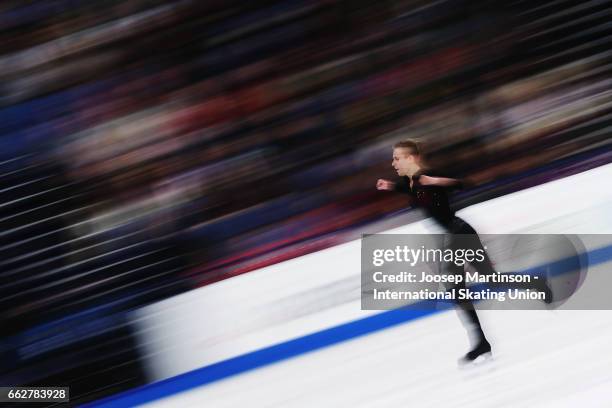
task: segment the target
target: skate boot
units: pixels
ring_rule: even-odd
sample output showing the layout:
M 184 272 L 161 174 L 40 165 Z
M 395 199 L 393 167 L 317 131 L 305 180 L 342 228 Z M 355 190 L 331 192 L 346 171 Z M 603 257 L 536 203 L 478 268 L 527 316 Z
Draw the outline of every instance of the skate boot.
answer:
M 491 357 L 491 347 L 488 341 L 483 338 L 479 343 L 460 360 L 460 365 L 463 365 L 472 363 L 480 357 L 482 356 L 486 359 Z

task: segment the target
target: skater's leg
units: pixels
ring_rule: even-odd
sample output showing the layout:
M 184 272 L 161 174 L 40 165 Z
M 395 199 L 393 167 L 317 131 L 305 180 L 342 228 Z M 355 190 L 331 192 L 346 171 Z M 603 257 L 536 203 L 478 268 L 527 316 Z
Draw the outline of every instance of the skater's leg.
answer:
M 468 300 L 457 300 L 457 312 L 470 338 L 472 346 L 471 350 L 461 359 L 461 363 L 473 361 L 481 355 L 486 354 L 491 352 L 491 347 L 485 335 L 478 315 L 472 302 Z M 457 284 L 454 289 L 466 288 L 464 284 Z
M 472 304 L 462 304 L 458 303 L 457 314 L 458 312 L 459 317 L 471 338 L 471 341 L 475 344 L 477 344 L 484 339 L 486 339 L 482 326 L 475 309 Z
M 538 279 L 533 278 L 529 281 L 525 282 L 512 282 L 508 283 L 494 282 L 489 283 L 489 286 L 494 289 L 504 289 L 535 290 L 543 292 L 545 294 L 544 301 L 546 303 L 552 303 L 552 292 L 547 282 L 545 277 Z M 479 274 L 485 275 L 500 274 L 495 269 L 478 236 L 474 234 L 470 240 L 472 245 L 471 248 L 475 250 L 481 250 L 484 254 L 484 260 L 481 262 L 475 262 L 471 264 L 475 267 Z
M 491 260 L 475 230 L 468 224 L 464 222 L 461 226 L 460 233 L 455 244 L 457 249 L 468 249 L 482 253 L 484 259 L 480 262 L 474 262 L 470 264 L 482 275 L 487 275 L 500 274 L 495 269 Z M 494 289 L 518 289 L 525 290 L 529 289 L 541 291 L 545 292 L 545 302 L 550 303 L 552 299 L 552 293 L 545 280 L 545 279 L 533 279 L 529 282 L 516 282 L 508 283 L 492 282 L 488 285 Z
M 456 301 L 458 307 L 457 312 L 467 332 L 473 345 L 472 349 L 462 359 L 463 362 L 471 361 L 483 354 L 491 352 L 491 347 L 485 335 L 479 318 L 472 302 L 464 299 Z M 465 277 L 465 271 L 463 266 L 456 265 L 454 262 L 448 262 L 444 264 L 445 273 L 456 275 L 462 275 Z M 453 234 L 448 234 L 445 239 L 445 248 L 455 248 L 457 243 Z M 447 286 L 447 289 L 455 289 L 455 293 L 462 289 L 466 288 L 464 279 L 459 283 Z

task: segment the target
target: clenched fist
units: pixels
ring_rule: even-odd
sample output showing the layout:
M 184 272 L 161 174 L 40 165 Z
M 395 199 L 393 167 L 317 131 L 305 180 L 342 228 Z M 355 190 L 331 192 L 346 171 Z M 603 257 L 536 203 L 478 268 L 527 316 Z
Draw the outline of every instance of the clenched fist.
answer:
M 395 188 L 395 182 L 383 179 L 379 179 L 377 182 L 376 187 L 379 190 L 389 191 L 393 191 Z

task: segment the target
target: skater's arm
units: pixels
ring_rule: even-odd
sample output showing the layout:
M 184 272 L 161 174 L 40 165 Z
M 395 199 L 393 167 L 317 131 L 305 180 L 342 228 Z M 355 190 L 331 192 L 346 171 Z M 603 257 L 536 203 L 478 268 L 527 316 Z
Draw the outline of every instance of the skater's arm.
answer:
M 447 187 L 462 188 L 463 184 L 461 180 L 453 178 L 441 177 L 436 177 L 421 175 L 418 182 L 422 185 L 426 185 L 443 187 Z

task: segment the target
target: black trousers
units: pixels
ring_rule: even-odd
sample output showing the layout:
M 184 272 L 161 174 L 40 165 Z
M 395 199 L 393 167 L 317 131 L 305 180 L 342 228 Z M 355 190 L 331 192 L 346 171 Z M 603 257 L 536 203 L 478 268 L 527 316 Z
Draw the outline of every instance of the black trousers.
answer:
M 448 231 L 444 238 L 443 249 L 462 250 L 470 250 L 484 254 L 484 259 L 479 262 L 474 262 L 470 264 L 482 275 L 490 275 L 499 273 L 494 267 L 477 233 L 473 227 L 459 217 L 456 217 L 446 226 Z M 470 325 L 467 329 L 472 330 L 477 342 L 485 339 L 481 324 L 475 310 L 473 303 L 469 300 L 462 299 L 457 301 L 460 313 L 464 315 Z M 454 289 L 458 290 L 466 288 L 465 277 L 465 265 L 457 265 L 453 262 L 448 262 L 443 265 L 445 273 L 460 275 L 464 278 L 461 282 L 447 285 L 447 290 Z M 532 282 L 521 282 L 519 283 L 505 284 L 491 283 L 488 285 L 493 289 L 508 288 L 523 289 L 538 289 L 537 283 Z

